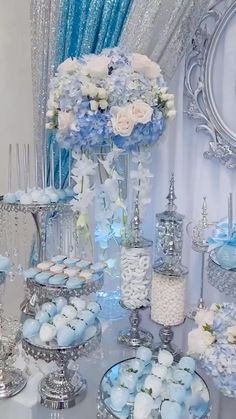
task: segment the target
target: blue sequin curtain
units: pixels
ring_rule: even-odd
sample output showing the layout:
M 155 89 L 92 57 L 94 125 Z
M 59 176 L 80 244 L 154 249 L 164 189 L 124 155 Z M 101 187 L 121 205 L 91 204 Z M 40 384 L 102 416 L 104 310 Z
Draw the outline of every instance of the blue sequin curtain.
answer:
M 55 68 L 68 57 L 78 57 L 84 54 L 95 53 L 99 53 L 104 48 L 117 46 L 127 16 L 129 12 L 132 0 L 63 0 L 58 19 L 58 33 L 56 41 L 56 52 L 54 66 Z M 68 172 L 68 152 L 62 150 L 62 174 L 63 182 L 65 182 Z M 58 162 L 55 163 L 55 180 L 57 185 L 58 179 Z M 53 138 L 51 135 L 48 142 L 48 148 Z

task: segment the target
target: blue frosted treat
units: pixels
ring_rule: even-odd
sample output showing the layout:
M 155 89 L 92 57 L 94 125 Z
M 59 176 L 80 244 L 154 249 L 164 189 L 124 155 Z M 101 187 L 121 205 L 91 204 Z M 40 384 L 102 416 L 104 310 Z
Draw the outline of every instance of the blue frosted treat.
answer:
M 164 419 L 180 419 L 182 416 L 183 411 L 181 405 L 178 403 L 174 401 L 166 400 L 164 400 L 161 406 L 161 418 Z
M 83 269 L 88 269 L 90 266 L 91 265 L 91 261 L 87 260 L 81 260 L 76 263 L 76 267 L 77 267 L 82 270 Z
M 191 385 L 193 380 L 193 376 L 188 372 L 184 370 L 178 369 L 176 369 L 173 374 L 173 377 L 175 381 L 182 384 L 186 389 L 190 388 Z
M 75 334 L 75 336 L 76 340 L 77 340 L 81 339 L 85 331 L 86 327 L 86 326 L 85 322 L 79 319 L 74 319 L 69 322 L 69 326 L 74 330 Z
M 44 311 L 46 311 L 49 315 L 51 317 L 55 316 L 57 313 L 57 308 L 55 303 L 51 302 L 47 302 L 45 303 L 41 306 L 41 310 Z
M 101 306 L 96 302 L 90 302 L 87 306 L 87 310 L 91 311 L 93 313 L 96 315 L 98 315 L 98 314 L 101 310 Z
M 54 285 L 61 285 L 59 286 L 65 285 L 66 280 L 67 276 L 63 274 L 57 274 L 53 276 L 49 279 L 49 284 Z
M 46 311 L 40 310 L 36 313 L 35 318 L 35 319 L 39 321 L 40 325 L 41 324 L 49 322 L 50 318 L 51 318 L 48 312 Z
M 181 358 L 178 365 L 179 367 L 179 369 L 183 369 L 191 373 L 194 373 L 196 367 L 196 363 L 195 361 L 192 357 L 186 356 Z
M 24 271 L 23 274 L 26 279 L 29 279 L 27 278 L 31 279 L 35 278 L 35 277 L 40 271 L 36 268 L 29 268 L 29 269 Z
M 94 273 L 102 272 L 107 266 L 108 265 L 104 262 L 98 262 L 96 263 L 91 265 L 90 268 Z
M 48 284 L 49 280 L 49 279 L 52 275 L 52 273 L 47 271 L 44 271 L 39 273 L 35 276 L 34 280 L 38 283 L 42 284 L 43 285 Z
M 76 289 L 81 287 L 85 281 L 77 277 L 70 277 L 67 281 L 66 283 L 66 287 L 69 289 Z
M 83 310 L 79 312 L 78 318 L 82 320 L 89 326 L 93 324 L 96 316 L 94 313 L 88 310 Z
M 75 340 L 75 332 L 71 327 L 67 326 L 64 326 L 60 328 L 57 333 L 57 340 L 58 346 L 63 347 L 67 347 L 71 345 L 72 345 Z
M 65 297 L 61 296 L 58 297 L 54 299 L 53 298 L 53 303 L 57 304 L 56 305 L 57 311 L 57 313 L 60 313 L 64 306 L 67 305 L 67 301 Z
M 187 393 L 185 388 L 184 385 L 183 385 L 176 383 L 170 383 L 168 387 L 169 389 L 169 396 L 170 400 L 178 402 L 180 404 L 184 403 L 185 402 L 187 397 Z
M 71 267 L 76 265 L 77 262 L 79 262 L 79 258 L 66 258 L 63 262 L 67 267 Z
M 23 327 L 23 337 L 28 339 L 34 337 L 32 336 L 36 336 L 39 332 L 40 328 L 40 322 L 34 319 L 28 319 L 24 322 Z
M 53 257 L 52 257 L 51 261 L 56 264 L 62 264 L 66 258 L 66 256 L 62 255 L 57 255 Z

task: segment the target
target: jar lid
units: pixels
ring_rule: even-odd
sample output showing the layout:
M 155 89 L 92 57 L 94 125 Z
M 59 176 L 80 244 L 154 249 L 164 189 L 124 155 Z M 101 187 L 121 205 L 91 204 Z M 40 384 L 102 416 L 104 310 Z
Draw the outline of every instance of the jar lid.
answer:
M 176 276 L 181 277 L 179 276 L 187 275 L 189 271 L 187 270 L 189 269 L 180 263 L 176 264 L 177 265 L 172 265 L 165 262 L 159 265 L 154 265 L 153 268 L 154 272 L 159 273 L 163 275 L 170 276 Z
M 146 239 L 143 237 L 141 236 L 136 239 L 135 239 L 132 237 L 124 239 L 121 244 L 122 244 L 123 247 L 130 248 L 145 248 L 152 247 L 153 245 L 153 241 Z

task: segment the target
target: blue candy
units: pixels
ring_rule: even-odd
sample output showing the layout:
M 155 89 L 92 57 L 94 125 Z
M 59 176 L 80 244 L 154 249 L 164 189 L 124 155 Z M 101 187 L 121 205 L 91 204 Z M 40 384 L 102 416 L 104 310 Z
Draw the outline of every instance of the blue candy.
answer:
M 91 325 L 94 323 L 95 318 L 95 314 L 88 310 L 83 310 L 79 313 L 78 318 L 82 320 L 86 323 L 86 324 L 90 326 Z
M 91 311 L 93 313 L 96 315 L 101 311 L 101 309 L 100 305 L 96 302 L 90 302 L 87 306 L 87 310 Z
M 56 304 L 55 304 L 51 302 L 47 302 L 45 303 L 41 306 L 41 310 L 44 311 L 46 311 L 49 315 L 51 317 L 55 316 L 57 313 L 57 311 Z
M 63 326 L 65 327 L 60 328 L 57 333 L 57 340 L 58 346 L 63 347 L 67 347 L 71 345 L 72 345 L 75 340 L 75 332 L 72 328 L 68 326 Z
M 184 370 L 176 369 L 173 374 L 173 377 L 176 382 L 179 383 L 183 384 L 186 389 L 188 389 L 191 385 L 193 380 L 193 376 L 188 372 Z
M 51 258 L 53 259 L 51 259 L 53 263 L 58 264 L 64 263 L 63 262 L 66 258 L 66 256 L 62 255 L 57 255 L 53 257 Z
M 28 339 L 34 337 L 32 336 L 36 336 L 39 333 L 40 327 L 41 326 L 39 321 L 34 319 L 28 319 L 24 322 L 23 327 L 23 337 Z
M 63 261 L 63 262 L 67 267 L 71 267 L 76 265 L 76 263 L 80 260 L 77 258 L 68 258 Z
M 61 296 L 60 296 L 56 298 L 52 301 L 56 304 L 57 312 L 58 313 L 60 313 L 62 309 L 66 304 L 67 306 L 67 301 L 65 297 Z
M 75 334 L 75 336 L 76 340 L 81 339 L 85 331 L 86 327 L 86 326 L 85 322 L 79 319 L 74 319 L 69 322 L 69 326 L 74 330 Z
M 186 401 L 187 393 L 186 395 L 186 390 L 184 386 L 184 385 L 179 384 L 175 383 L 170 383 L 169 387 L 169 391 L 170 399 L 179 403 L 180 404 L 181 404 Z
M 41 310 L 36 313 L 35 319 L 39 321 L 40 325 L 41 324 L 49 322 L 50 318 L 50 316 L 47 311 L 46 311 Z

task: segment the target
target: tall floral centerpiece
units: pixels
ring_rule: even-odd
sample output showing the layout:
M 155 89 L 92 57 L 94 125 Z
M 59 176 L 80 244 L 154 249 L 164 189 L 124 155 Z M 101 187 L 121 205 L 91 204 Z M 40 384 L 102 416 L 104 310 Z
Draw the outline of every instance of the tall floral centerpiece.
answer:
M 56 130 L 56 139 L 61 147 L 72 148 L 75 161 L 72 173 L 75 184 L 74 189 L 76 195 L 73 201 L 73 209 L 79 213 L 78 222 L 78 229 L 86 229 L 88 225 L 88 217 L 89 209 L 93 204 L 97 196 L 100 203 L 96 214 L 98 229 L 97 234 L 103 248 L 108 246 L 108 238 L 122 233 L 122 228 L 116 228 L 126 222 L 127 218 L 126 209 L 121 191 L 121 183 L 124 177 L 117 169 L 116 163 L 123 153 L 131 154 L 132 168 L 130 173 L 133 189 L 139 200 L 141 214 L 143 209 L 150 201 L 150 182 L 152 175 L 148 167 L 150 156 L 150 147 L 158 141 L 166 126 L 166 119 L 175 117 L 174 96 L 168 93 L 168 89 L 164 81 L 159 65 L 144 55 L 129 52 L 118 48 L 104 50 L 98 55 L 86 55 L 78 59 L 74 58 L 69 58 L 59 65 L 55 77 L 51 80 L 47 116 L 47 129 Z M 95 152 L 100 154 L 97 160 L 93 158 Z M 98 171 L 100 184 L 96 180 Z

